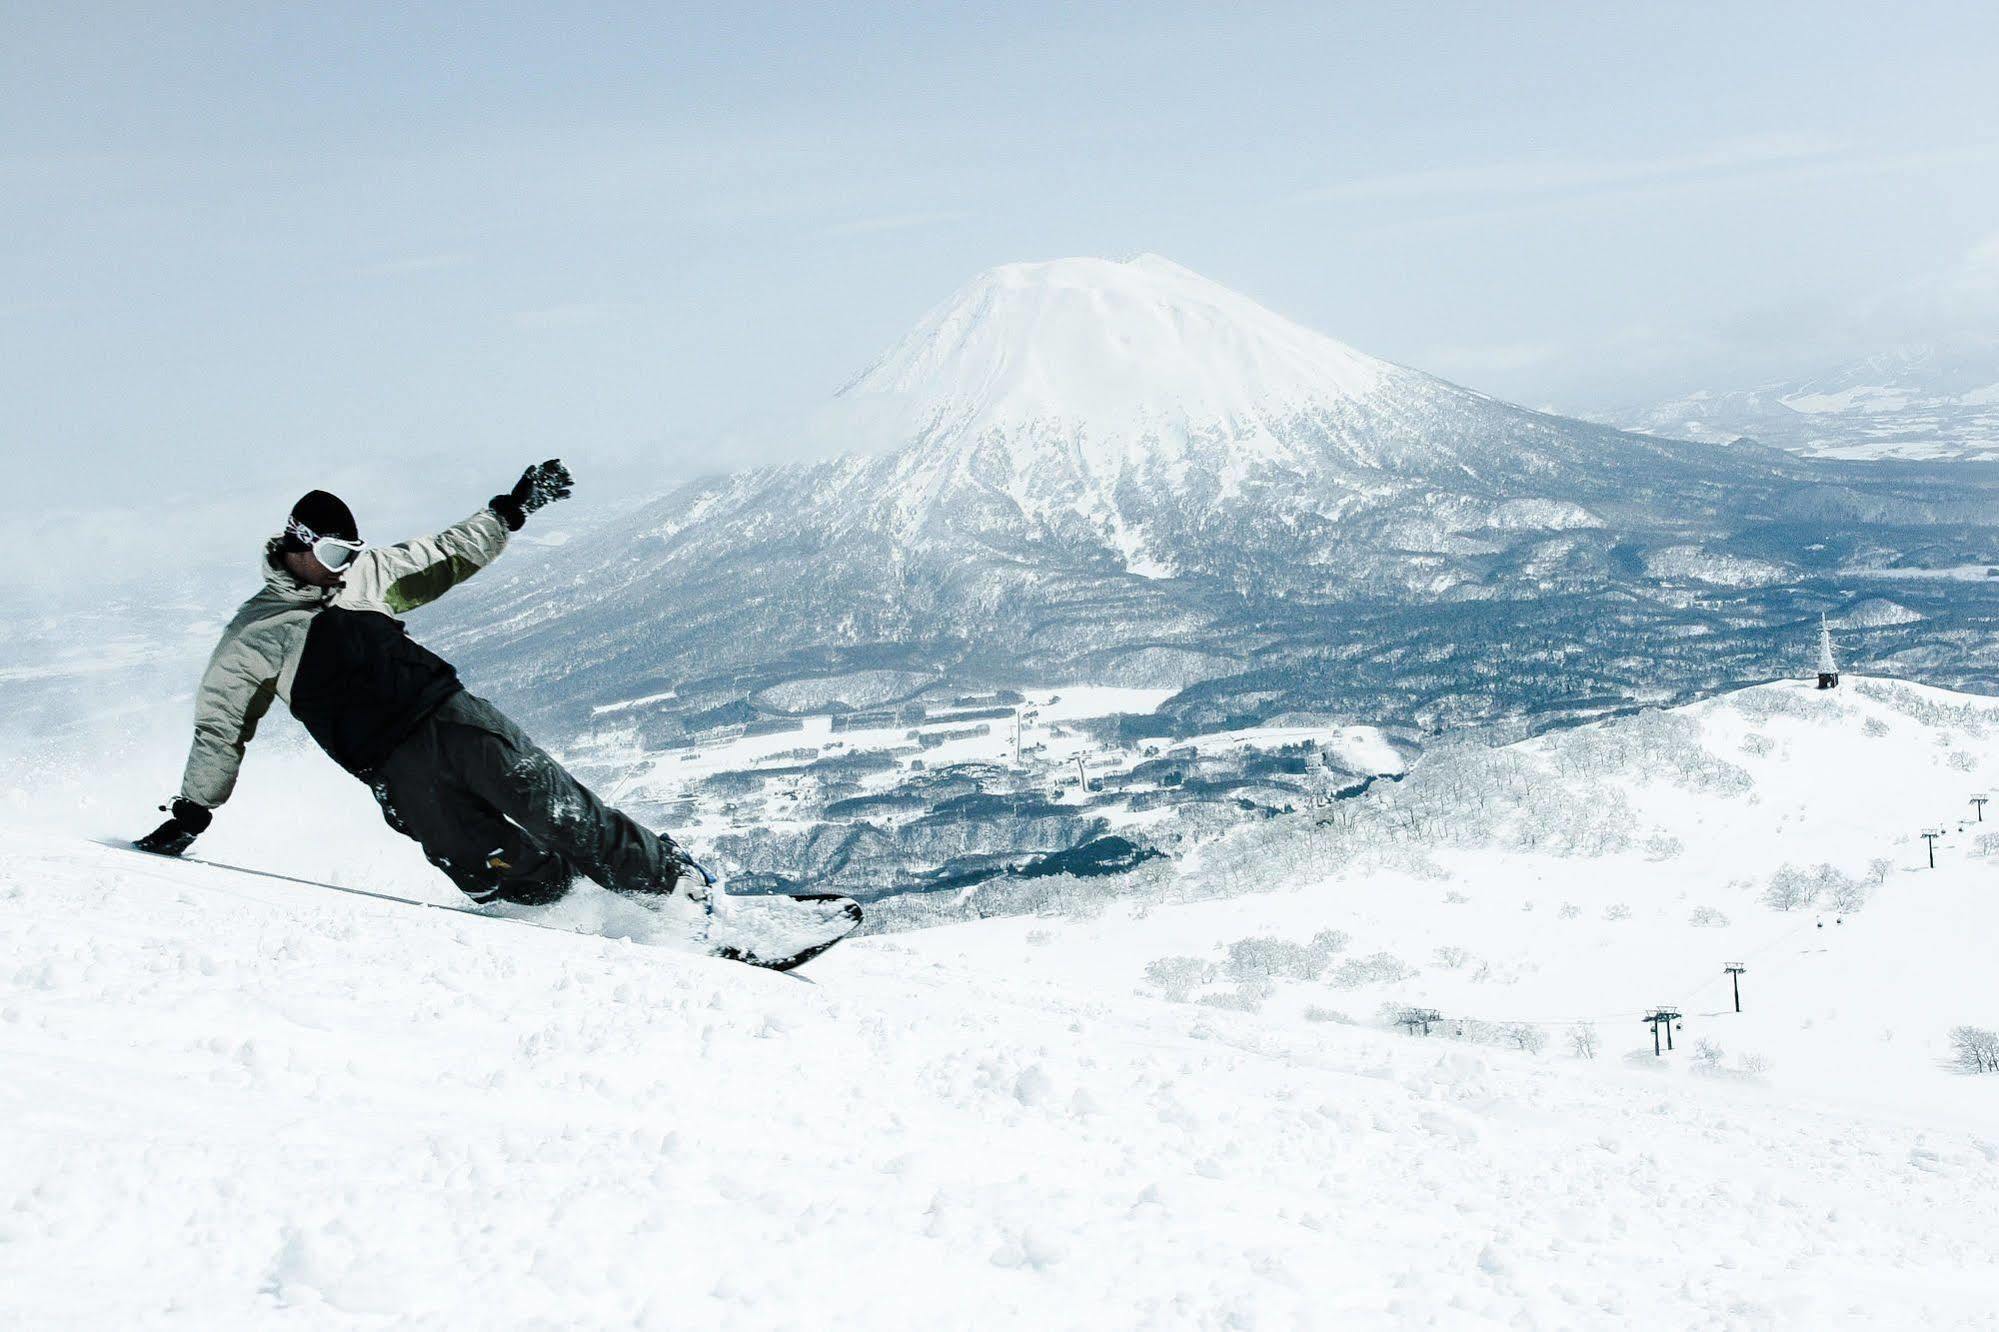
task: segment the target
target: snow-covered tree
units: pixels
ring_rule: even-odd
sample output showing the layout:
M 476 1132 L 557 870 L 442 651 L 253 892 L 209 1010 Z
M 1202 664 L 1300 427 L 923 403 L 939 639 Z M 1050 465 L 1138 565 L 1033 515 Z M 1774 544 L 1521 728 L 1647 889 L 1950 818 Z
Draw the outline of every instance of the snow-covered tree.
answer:
M 1229 977 L 1238 981 L 1251 981 L 1277 978 L 1307 981 L 1316 979 L 1328 965 L 1329 956 L 1310 947 L 1267 936 L 1241 939 L 1230 945 L 1225 970 Z
M 1970 1072 L 1999 1072 L 1999 1031 L 1965 1025 L 1954 1028 L 1949 1035 L 1960 1066 Z
M 1517 1022 L 1508 1024 L 1505 1029 L 1505 1037 L 1516 1048 L 1532 1053 L 1538 1053 L 1546 1046 L 1546 1035 L 1542 1028 L 1532 1023 Z
M 1159 957 L 1148 965 L 1145 972 L 1147 981 L 1162 991 L 1165 997 L 1175 1002 L 1184 1002 L 1194 987 L 1207 983 L 1213 977 L 1213 966 L 1199 958 L 1186 956 Z

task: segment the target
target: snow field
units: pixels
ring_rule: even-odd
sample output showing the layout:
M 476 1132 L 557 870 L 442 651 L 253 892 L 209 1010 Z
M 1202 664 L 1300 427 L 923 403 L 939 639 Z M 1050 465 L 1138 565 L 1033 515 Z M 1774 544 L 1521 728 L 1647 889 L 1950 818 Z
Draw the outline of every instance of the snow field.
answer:
M 1417 861 L 1392 850 L 1306 875 L 1288 890 L 1182 905 L 1119 903 L 1092 916 L 999 920 L 846 943 L 792 979 L 629 942 L 385 904 L 113 850 L 87 840 L 140 810 L 155 763 L 43 775 L 10 795 L 0 837 L 0 1326 L 33 1327 L 1782 1327 L 1999 1327 L 1999 1083 L 1940 1068 L 1950 1024 L 1994 1024 L 1988 955 L 1999 903 L 1965 795 L 1990 786 L 1995 702 L 1904 686 L 1887 699 L 1851 683 L 1832 697 L 1776 685 L 1684 709 L 1706 751 L 1740 767 L 1748 786 L 1702 790 L 1642 745 L 1564 751 L 1575 733 L 1528 744 L 1548 811 L 1612 803 L 1630 847 L 1580 854 L 1551 816 L 1542 847 L 1433 843 Z M 386 833 L 365 792 L 279 728 L 252 756 L 244 787 L 199 847 L 203 856 L 445 902 L 456 898 L 407 843 Z M 1349 936 L 1322 979 L 1276 982 L 1256 1013 L 1165 1000 L 1144 973 L 1160 955 L 1227 959 L 1244 937 L 1305 941 L 1329 928 Z M 1367 1022 L 1388 1002 L 1495 1020 L 1600 1013 L 1601 1054 L 1577 1060 L 1555 1024 L 1541 1054 L 1313 1019 L 1315 1007 Z M 1837 924 L 1760 903 L 1775 868 L 1826 861 L 1859 873 L 1878 855 L 1893 866 L 1862 911 Z M 1636 1012 L 1663 1001 L 1688 1013 L 1677 1052 L 1656 1061 Z M 1409 963 L 1401 980 L 1333 985 L 1338 962 L 1382 951 Z M 620 932 L 620 903 L 586 890 L 555 921 Z M 1721 962 L 1740 959 L 1747 1013 L 1729 1015 Z M 1934 873 L 1912 831 L 1947 826 Z M 1693 1058 L 1703 1037 L 1728 1050 L 1717 1070 Z M 1223 976 L 1189 999 L 1239 988 Z
M 0 894 L 0 1321 L 14 1326 L 1335 1327 L 1984 1325 L 1999 1264 L 1999 1144 L 1990 1136 L 1777 1102 L 1762 1088 L 1415 1042 L 1384 1033 L 1209 1010 L 1010 970 L 1019 921 L 847 943 L 809 969 L 812 983 L 622 942 L 369 902 L 164 862 L 32 833 L 7 832 Z
M 1538 1028 L 1552 1058 L 1566 1057 L 1576 1023 L 1592 1024 L 1604 1058 L 1653 1054 L 1640 1014 L 1665 1004 L 1685 1013 L 1668 1066 L 1685 1072 L 1703 1041 L 1724 1055 L 1711 1074 L 1760 1077 L 1777 1097 L 1910 1114 L 1969 1127 L 1999 1124 L 1999 1085 L 1961 1076 L 1951 1064 L 1950 1027 L 1999 1025 L 1999 990 L 1990 983 L 1989 942 L 1998 932 L 1999 824 L 1980 825 L 1967 797 L 1999 784 L 1999 700 L 1852 678 L 1831 694 L 1788 683 L 1757 687 L 1666 714 L 1678 727 L 1642 741 L 1631 719 L 1544 737 L 1513 749 L 1533 829 L 1520 830 L 1503 801 L 1477 811 L 1478 792 L 1452 793 L 1452 820 L 1398 841 L 1318 842 L 1279 821 L 1244 834 L 1277 890 L 1174 906 L 1113 905 L 1097 919 L 982 924 L 960 960 L 1077 986 L 1168 993 L 1147 968 L 1177 958 L 1189 1002 L 1241 1005 L 1282 1020 L 1338 1016 L 1370 1026 L 1400 1007 L 1432 1007 L 1449 1018 L 1439 1035 L 1505 1040 L 1491 1028 L 1522 1022 Z M 1826 864 L 1855 882 L 1865 900 L 1855 909 L 1826 900 L 1793 911 L 1774 911 L 1764 899 L 1776 874 Z M 1266 978 L 1237 953 L 1262 941 L 1305 952 L 1327 931 L 1337 943 Z M 1230 891 L 1236 857 L 1201 851 L 1184 879 L 1221 894 Z M 1743 963 L 1744 1012 L 1735 1014 L 1725 965 Z M 1934 871 L 1918 831 L 1944 828 Z

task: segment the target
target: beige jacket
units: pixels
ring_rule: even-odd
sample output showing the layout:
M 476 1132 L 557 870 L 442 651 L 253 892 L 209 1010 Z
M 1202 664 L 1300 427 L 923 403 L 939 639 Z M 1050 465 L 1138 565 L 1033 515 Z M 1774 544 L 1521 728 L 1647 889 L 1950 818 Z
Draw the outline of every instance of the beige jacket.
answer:
M 211 656 L 196 695 L 194 738 L 179 794 L 194 803 L 213 809 L 226 801 L 233 790 L 245 750 L 274 697 L 289 704 L 291 686 L 313 616 L 331 606 L 399 615 L 433 601 L 499 556 L 509 536 L 503 521 L 488 508 L 483 510 L 435 535 L 388 547 L 369 547 L 356 558 L 336 588 L 322 590 L 302 583 L 270 558 L 276 539 L 266 544 L 262 565 L 266 586 L 238 609 Z

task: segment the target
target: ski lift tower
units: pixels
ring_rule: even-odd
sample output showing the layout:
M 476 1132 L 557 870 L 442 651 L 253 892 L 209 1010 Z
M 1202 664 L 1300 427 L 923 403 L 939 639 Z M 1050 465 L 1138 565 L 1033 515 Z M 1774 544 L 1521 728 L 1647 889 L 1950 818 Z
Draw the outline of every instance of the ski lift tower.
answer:
M 1741 962 L 1729 963 L 1723 971 L 1731 976 L 1734 1001 L 1734 1010 L 1738 1013 L 1742 1012 L 1739 985 L 1739 977 L 1747 970 Z
M 1655 1039 L 1655 1057 L 1664 1054 L 1660 1047 L 1660 1038 L 1663 1030 L 1666 1051 L 1673 1049 L 1673 1032 L 1683 1015 L 1674 1007 L 1667 1005 L 1658 1007 L 1641 1018 L 1641 1022 L 1650 1026 Z
M 1828 623 L 1822 612 L 1817 667 L 1817 689 L 1828 690 L 1838 687 L 1839 675 Z

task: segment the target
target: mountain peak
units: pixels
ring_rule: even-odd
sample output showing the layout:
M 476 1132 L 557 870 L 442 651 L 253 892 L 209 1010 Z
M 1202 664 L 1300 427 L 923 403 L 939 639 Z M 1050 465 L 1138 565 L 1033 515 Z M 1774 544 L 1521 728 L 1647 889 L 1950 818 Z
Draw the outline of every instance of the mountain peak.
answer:
M 1295 412 L 1369 396 L 1395 368 L 1291 321 L 1159 255 L 1143 254 L 1128 261 L 1078 258 L 1007 264 L 983 272 L 923 318 L 912 331 L 839 393 L 843 403 L 877 416 L 887 407 L 904 423 L 903 438 L 981 435 L 992 429 L 1083 427 L 1096 439 L 1219 430 L 1232 435 Z

